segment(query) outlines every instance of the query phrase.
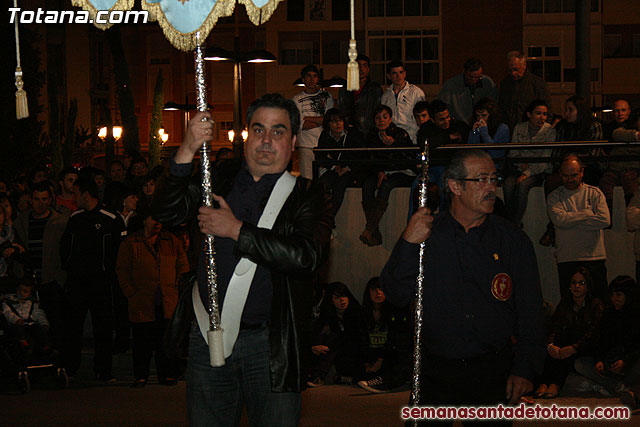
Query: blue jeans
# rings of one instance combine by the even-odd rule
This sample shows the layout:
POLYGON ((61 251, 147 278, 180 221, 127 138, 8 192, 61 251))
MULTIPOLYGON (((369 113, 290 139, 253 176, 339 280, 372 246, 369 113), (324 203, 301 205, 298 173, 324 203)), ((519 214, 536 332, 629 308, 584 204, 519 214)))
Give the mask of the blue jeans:
POLYGON ((520 174, 508 176, 503 185, 504 202, 506 206, 507 218, 519 227, 522 222, 522 219, 526 211, 528 200, 528 195, 531 188, 535 186, 540 186, 544 182, 545 174, 537 174, 529 176, 519 183, 516 182, 520 174))
POLYGON ((189 345, 189 358, 187 366, 187 399, 189 418, 191 427, 204 426, 234 426, 239 425, 244 403, 246 405, 250 426, 297 426, 300 417, 301 399, 300 393, 293 392, 285 393, 275 393, 271 391, 268 330, 267 326, 249 330, 240 330, 233 352, 225 361, 225 366, 214 368, 210 366, 208 348, 198 327, 194 325, 191 331, 189 345))
POLYGON ((401 172, 393 172, 388 174, 387 175, 387 179, 383 180, 379 187, 377 187, 378 179, 378 175, 377 173, 369 175, 365 180, 362 187, 363 201, 368 201, 376 199, 388 202, 389 197, 392 190, 397 187, 404 186, 410 186, 415 177, 410 175, 407 175, 401 172))
POLYGON ((347 172, 341 176, 333 170, 328 170, 319 179, 324 185, 326 190, 330 195, 331 210, 330 211, 331 215, 335 218, 343 202, 345 193, 348 186, 354 182, 354 178, 352 172, 347 172))
MULTIPOLYGON (((444 213, 448 208, 448 203, 445 196, 443 179, 443 175, 445 170, 445 166, 434 166, 429 168, 428 173, 429 183, 434 183, 438 186, 440 198, 439 210, 444 213)), ((414 180, 411 185, 409 204, 409 208, 407 218, 407 223, 418 208, 415 204, 415 199, 414 195, 419 185, 420 178, 422 174, 419 174, 414 180)))

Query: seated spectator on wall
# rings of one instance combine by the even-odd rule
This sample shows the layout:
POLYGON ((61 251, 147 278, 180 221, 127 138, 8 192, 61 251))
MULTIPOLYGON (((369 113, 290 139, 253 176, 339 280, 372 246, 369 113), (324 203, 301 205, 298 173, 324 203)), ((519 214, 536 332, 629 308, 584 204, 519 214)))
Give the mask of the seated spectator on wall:
MULTIPOLYGON (((532 149, 509 150, 509 157, 512 163, 509 169, 508 175, 504 182, 503 189, 508 219, 518 226, 520 226, 527 207, 529 190, 533 187, 542 185, 545 178, 551 171, 551 165, 547 163, 518 162, 517 159, 523 157, 527 158, 546 157, 551 155, 551 149, 536 150, 532 149)), ((547 121, 548 113, 548 107, 545 101, 539 99, 531 102, 526 110, 522 121, 515 126, 511 142, 554 142, 556 138, 556 132, 547 121)))
MULTIPOLYGON (((415 153, 408 151, 371 151, 371 158, 378 160, 384 160, 384 165, 380 164, 367 168, 362 188, 363 196, 362 204, 366 219, 366 226, 359 239, 368 246, 377 246, 382 244, 382 238, 378 225, 388 206, 388 200, 392 189, 401 186, 410 186, 415 177, 414 167, 409 167, 394 162, 415 159, 415 153)), ((385 105, 380 105, 375 111, 374 118, 376 129, 367 136, 366 143, 367 148, 396 148, 413 147, 412 143, 407 132, 393 123, 391 109, 385 105)))
POLYGON ((640 321, 640 312, 637 305, 636 297, 637 291, 635 281, 629 276, 618 276, 610 284, 610 304, 603 313, 599 333, 599 341, 596 347, 594 357, 585 357, 577 359, 575 363, 576 371, 601 386, 597 388, 601 393, 608 396, 618 394, 626 390, 628 386, 635 385, 640 382, 640 328, 636 327, 640 321))
POLYGON ((353 380, 361 375, 362 369, 362 361, 359 352, 366 339, 366 329, 363 322, 361 307, 346 286, 340 282, 332 282, 328 287, 323 301, 319 318, 316 322, 312 348, 313 357, 307 385, 313 387, 324 385, 328 373, 333 365, 335 365, 336 375, 336 382, 352 384, 353 380))
POLYGON ((564 294, 553 315, 551 326, 547 341, 547 356, 544 369, 539 381, 540 385, 535 393, 536 397, 553 398, 559 394, 569 373, 573 368, 574 362, 578 357, 589 356, 593 354, 597 330, 603 309, 602 301, 593 297, 591 275, 586 268, 580 266, 572 276, 569 283, 569 291, 564 294))
MULTIPOLYGON (((319 152, 315 153, 316 160, 330 160, 336 163, 321 168, 320 180, 325 187, 331 204, 331 213, 334 219, 342 204, 347 187, 358 181, 361 185, 362 177, 362 167, 358 167, 348 163, 348 159, 363 158, 365 153, 353 153, 337 151, 333 152, 319 152)), ((323 129, 318 141, 318 148, 334 149, 347 148, 364 148, 364 139, 361 133, 354 127, 346 127, 346 115, 336 108, 330 108, 323 118, 323 129)))
MULTIPOLYGON (((490 144, 510 142, 510 134, 508 126, 502 122, 497 102, 490 98, 481 98, 474 106, 471 120, 473 121, 472 130, 469 134, 467 141, 468 144, 478 144, 485 143, 490 144)), ((493 149, 488 151, 498 168, 500 168, 497 161, 504 158, 505 154, 505 150, 499 150, 493 149)))
MULTIPOLYGON (((429 109, 429 101, 419 101, 414 105, 413 112, 414 118, 418 127, 419 128, 430 120, 429 109)), ((418 187, 421 174, 413 182, 411 186, 407 222, 419 207, 419 194, 418 187)), ((428 199, 429 205, 433 205, 432 213, 439 206, 439 189, 435 181, 429 181, 429 194, 428 199), (430 204, 435 201, 434 205, 430 204)))
POLYGON ((390 390, 401 385, 409 380, 410 365, 406 350, 410 347, 410 340, 411 329, 409 323, 409 311, 394 308, 386 299, 384 292, 380 288, 379 277, 374 277, 368 282, 363 295, 363 310, 368 338, 367 344, 363 350, 364 358, 364 379, 357 384, 364 389, 373 393, 379 393, 390 390))
POLYGON ((429 105, 430 105, 428 101, 420 101, 415 104, 413 108, 413 112, 414 118, 418 127, 418 128, 430 120, 429 111, 429 105))
POLYGON ((447 144, 459 144, 467 141, 469 130, 468 126, 463 122, 458 121, 451 118, 447 104, 437 99, 429 104, 429 112, 430 120, 422 124, 418 132, 418 146, 424 147, 426 141, 429 147, 431 164, 429 168, 429 180, 442 188, 441 177, 449 156, 435 150, 441 146, 447 144))
MULTIPOLYGON (((638 171, 640 167, 640 161, 636 160, 622 161, 610 161, 607 168, 600 181, 600 187, 607 198, 607 202, 611 210, 613 198, 613 190, 615 186, 621 185, 623 189, 626 205, 628 205, 634 193, 638 191, 638 171)), ((605 125, 604 130, 605 137, 609 135, 612 142, 632 142, 640 140, 640 114, 631 115, 631 110, 627 101, 619 98, 614 104, 614 121, 605 125)), ((611 156, 631 156, 640 154, 640 147, 634 146, 623 146, 611 148, 608 153, 611 156)))

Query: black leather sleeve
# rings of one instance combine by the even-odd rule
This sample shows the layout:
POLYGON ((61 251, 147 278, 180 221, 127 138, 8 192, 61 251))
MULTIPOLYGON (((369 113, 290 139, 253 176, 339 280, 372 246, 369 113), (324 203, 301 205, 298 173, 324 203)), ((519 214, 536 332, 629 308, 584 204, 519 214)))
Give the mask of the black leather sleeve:
POLYGON ((238 255, 245 256, 260 265, 265 266, 273 271, 282 272, 289 276, 306 276, 310 273, 315 272, 322 264, 328 253, 330 236, 333 222, 327 208, 322 189, 319 185, 315 185, 306 179, 298 178, 297 183, 282 209, 273 229, 269 230, 245 223, 241 229, 237 244, 238 255))
POLYGON ((152 203, 152 210, 154 218, 165 225, 173 226, 185 223, 196 215, 198 209, 201 204, 201 195, 199 182, 190 176, 178 177, 170 174, 166 174, 161 178, 152 203))

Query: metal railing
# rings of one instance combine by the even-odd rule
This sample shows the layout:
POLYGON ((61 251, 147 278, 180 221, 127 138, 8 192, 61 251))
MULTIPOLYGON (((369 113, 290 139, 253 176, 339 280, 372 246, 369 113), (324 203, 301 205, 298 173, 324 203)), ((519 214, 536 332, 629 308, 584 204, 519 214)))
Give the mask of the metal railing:
MULTIPOLYGON (((582 151, 591 148, 611 148, 631 146, 638 147, 638 155, 592 155, 580 154, 581 159, 586 162, 617 162, 640 161, 640 142, 612 142, 601 140, 599 141, 576 141, 529 143, 514 142, 487 144, 448 144, 432 149, 431 153, 452 153, 456 150, 465 149, 500 150, 524 149, 533 150, 554 150, 551 156, 535 157, 520 157, 513 159, 520 163, 538 163, 559 162, 564 155, 571 152, 571 148, 582 151)), ((313 152, 317 154, 328 153, 367 153, 380 151, 397 152, 416 152, 416 159, 395 159, 391 160, 396 167, 407 168, 412 168, 419 165, 418 154, 423 150, 418 146, 397 148, 393 147, 361 148, 315 148, 313 152)), ((318 178, 318 171, 320 167, 329 168, 334 165, 347 163, 354 166, 384 166, 391 161, 387 159, 375 159, 369 158, 337 160, 327 158, 314 160, 314 178, 318 178)), ((448 159, 432 155, 431 165, 446 165, 448 159)), ((509 160, 508 153, 505 160, 509 160)))

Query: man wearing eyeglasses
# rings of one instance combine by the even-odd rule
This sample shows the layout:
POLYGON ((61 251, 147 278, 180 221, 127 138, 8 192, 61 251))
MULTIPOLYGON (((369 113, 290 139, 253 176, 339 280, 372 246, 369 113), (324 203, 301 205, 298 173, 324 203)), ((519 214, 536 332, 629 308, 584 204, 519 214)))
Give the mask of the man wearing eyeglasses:
POLYGON ((604 243, 604 229, 610 225, 610 216, 605 196, 600 189, 582 182, 584 169, 581 161, 576 155, 568 155, 563 159, 560 169, 563 186, 559 187, 549 194, 547 201, 548 214, 556 229, 556 253, 560 294, 564 295, 568 290, 569 281, 578 268, 582 266, 588 269, 592 276, 594 296, 606 302, 609 294, 607 284, 606 255, 604 243))
POLYGON ((483 73, 483 63, 477 58, 469 58, 464 64, 462 73, 452 77, 445 82, 438 96, 439 99, 449 105, 451 114, 455 120, 461 121, 468 125, 472 125, 476 118, 472 116, 474 105, 481 99, 486 97, 493 99, 497 99, 497 89, 495 83, 491 78, 483 73))
POLYGON ((450 208, 434 218, 427 208, 421 208, 412 216, 381 274, 381 284, 387 298, 395 305, 405 305, 414 300, 420 243, 426 240, 423 321, 422 369, 420 383, 420 405, 439 406, 516 404, 524 394, 532 391, 532 381, 542 370, 545 354, 541 291, 536 259, 532 244, 524 232, 493 214, 498 179, 495 166, 490 156, 482 150, 463 150, 454 156, 444 174, 445 189, 450 201, 450 208))

